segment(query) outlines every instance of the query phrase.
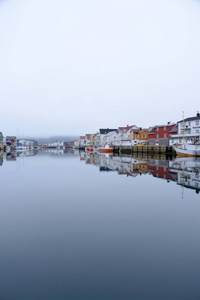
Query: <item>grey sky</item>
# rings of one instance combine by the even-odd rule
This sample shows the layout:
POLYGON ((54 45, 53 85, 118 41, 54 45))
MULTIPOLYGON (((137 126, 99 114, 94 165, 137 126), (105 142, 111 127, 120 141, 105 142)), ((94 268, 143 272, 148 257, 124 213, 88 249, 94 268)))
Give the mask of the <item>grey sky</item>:
POLYGON ((22 134, 36 136, 41 136, 57 134, 74 135, 95 132, 101 127, 108 127, 113 128, 129 124, 135 124, 139 126, 148 126, 181 119, 183 109, 186 116, 193 116, 199 108, 200 82, 200 1, 188 0, 105 0, 98 1, 86 0, 8 0, 0 2, 0 130, 5 134, 22 134))

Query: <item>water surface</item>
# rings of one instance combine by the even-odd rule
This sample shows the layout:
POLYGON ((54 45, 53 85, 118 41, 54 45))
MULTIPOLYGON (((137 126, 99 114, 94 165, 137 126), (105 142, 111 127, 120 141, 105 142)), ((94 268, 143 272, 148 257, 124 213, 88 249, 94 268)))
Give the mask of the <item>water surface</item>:
POLYGON ((63 300, 67 299, 74 300, 125 300, 200 299, 200 282, 200 206, 198 162, 173 162, 161 160, 144 160, 127 157, 122 158, 68 153, 44 153, 40 152, 35 155, 16 157, 1 157, 0 172, 1 183, 0 198, 0 239, 1 243, 0 260, 0 299, 13 300, 39 300, 50 299, 63 300))

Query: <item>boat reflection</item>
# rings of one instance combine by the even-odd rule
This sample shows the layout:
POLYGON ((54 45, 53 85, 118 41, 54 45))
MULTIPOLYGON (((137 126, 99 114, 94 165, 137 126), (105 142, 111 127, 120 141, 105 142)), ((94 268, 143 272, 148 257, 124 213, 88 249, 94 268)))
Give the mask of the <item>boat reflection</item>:
POLYGON ((190 157, 185 157, 183 158, 178 158, 171 162, 169 162, 170 167, 170 171, 176 174, 177 176, 177 184, 181 185, 183 187, 195 190, 197 194, 199 193, 200 189, 200 158, 190 157))

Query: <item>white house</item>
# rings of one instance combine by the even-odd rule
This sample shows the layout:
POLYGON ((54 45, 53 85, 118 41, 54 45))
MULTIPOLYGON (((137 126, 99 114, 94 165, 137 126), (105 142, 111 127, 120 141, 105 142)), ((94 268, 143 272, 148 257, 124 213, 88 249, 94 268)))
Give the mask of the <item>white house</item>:
POLYGON ((80 136, 80 142, 79 140, 80 147, 84 147, 86 143, 86 137, 84 136, 80 136))
POLYGON ((172 145, 176 143, 182 144, 183 142, 183 134, 184 136, 185 141, 190 142, 199 141, 200 139, 200 115, 198 112, 197 115, 194 117, 190 117, 185 119, 178 122, 177 121, 178 127, 178 134, 175 134, 169 138, 169 145, 172 145))
POLYGON ((117 131, 113 131, 109 132, 103 136, 103 145, 112 145, 114 141, 115 142, 117 139, 118 135, 117 131))
POLYGON ((111 132, 115 132, 113 131, 117 132, 117 129, 112 129, 106 128, 108 129, 99 129, 99 146, 104 146, 105 144, 105 138, 104 140, 105 135, 106 135, 111 132))
POLYGON ((112 144, 116 146, 120 146, 121 145, 126 146, 124 145, 131 146, 132 135, 131 132, 132 129, 141 129, 135 125, 130 125, 132 126, 127 125, 126 127, 119 127, 118 130, 118 134, 116 139, 112 144))

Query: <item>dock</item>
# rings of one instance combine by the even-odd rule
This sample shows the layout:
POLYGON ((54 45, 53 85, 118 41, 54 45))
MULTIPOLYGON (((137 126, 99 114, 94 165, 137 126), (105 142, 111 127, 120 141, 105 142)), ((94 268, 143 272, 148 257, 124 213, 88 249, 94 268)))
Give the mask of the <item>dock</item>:
POLYGON ((161 155, 172 156, 176 156, 176 153, 172 146, 165 146, 155 145, 157 146, 151 145, 142 145, 138 146, 114 146, 113 149, 114 153, 119 154, 128 154, 132 155, 137 154, 146 154, 151 156, 152 155, 161 155))

